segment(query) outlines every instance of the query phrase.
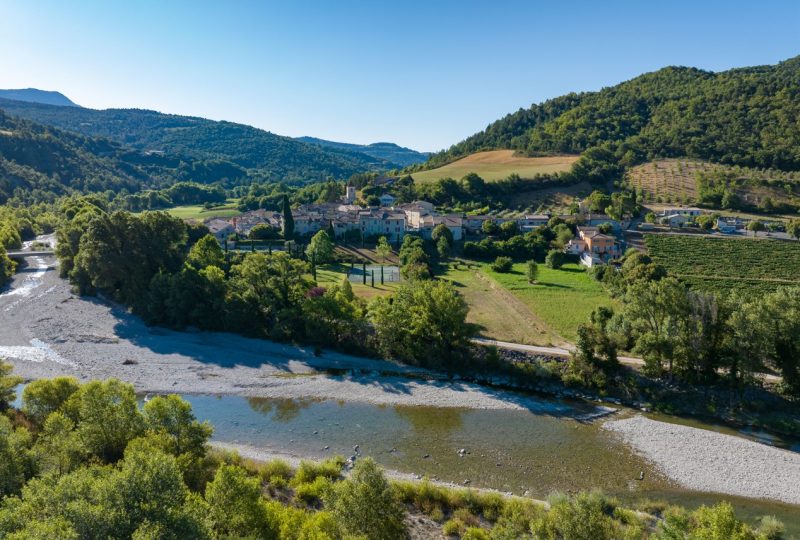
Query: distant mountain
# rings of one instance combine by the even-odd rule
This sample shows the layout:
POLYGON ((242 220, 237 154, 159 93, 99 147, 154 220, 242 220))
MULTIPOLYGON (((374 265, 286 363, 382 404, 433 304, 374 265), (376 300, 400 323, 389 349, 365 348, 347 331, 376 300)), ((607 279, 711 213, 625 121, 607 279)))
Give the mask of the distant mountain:
POLYGON ((403 166, 403 167, 426 161, 431 153, 420 152, 392 143, 384 142, 380 142, 367 145, 362 145, 330 141, 313 137, 306 137, 296 139, 303 142, 318 145, 324 147, 361 153, 367 155, 403 166))
POLYGON ((26 89, 8 89, 4 90, 0 89, 0 97, 5 99, 59 106, 79 107, 75 103, 61 93, 56 91, 47 91, 31 88, 26 89))
POLYGON ((800 56, 775 65, 733 69, 717 73, 684 67, 668 67, 595 92, 572 93, 521 109, 491 124, 484 130, 433 156, 425 166, 431 168, 482 150, 511 149, 527 155, 550 154, 578 154, 595 147, 606 147, 623 167, 656 158, 687 157, 749 167, 800 170, 800 56))
POLYGON ((136 109, 117 109, 97 110, 79 107, 64 107, 4 99, 0 99, 0 108, 11 115, 88 136, 110 139, 140 152, 159 153, 197 160, 215 160, 229 162, 247 171, 250 177, 276 181, 311 182, 323 180, 329 177, 345 178, 355 173, 396 168, 398 164, 358 152, 306 143, 246 125, 194 117, 165 114, 155 111, 136 109))

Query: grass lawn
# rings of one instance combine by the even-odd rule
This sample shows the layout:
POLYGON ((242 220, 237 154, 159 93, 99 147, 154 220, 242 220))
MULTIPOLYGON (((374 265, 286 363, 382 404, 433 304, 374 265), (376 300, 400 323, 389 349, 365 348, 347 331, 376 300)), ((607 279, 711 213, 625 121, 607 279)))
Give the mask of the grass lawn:
MULTIPOLYGON (((349 265, 335 263, 335 264, 320 265, 317 270, 317 282, 319 286, 324 287, 330 286, 336 284, 340 284, 347 275, 349 265)), ((380 284, 377 275, 376 277, 375 287, 371 287, 371 281, 368 277, 366 285, 359 282, 351 282, 354 293, 361 298, 368 299, 378 296, 386 295, 394 292, 399 285, 397 282, 380 284)))
POLYGON ((467 321, 479 326, 479 335, 486 338, 532 345, 550 346, 562 344, 563 340, 549 328, 543 320, 532 313, 528 306, 483 273, 481 263, 451 263, 444 272, 436 276, 451 281, 468 304, 470 308, 467 321))
MULTIPOLYGON (((540 263, 538 282, 530 285, 525 276, 525 263, 514 264, 512 272, 505 274, 492 271, 488 264, 482 266, 481 271, 499 284, 527 306, 535 316, 542 320, 551 329, 566 340, 574 341, 576 337, 576 330, 579 324, 587 321, 592 311, 599 306, 614 306, 614 303, 599 283, 592 280, 581 265, 568 264, 559 270, 552 270, 540 263)), ((505 317, 506 313, 501 311, 495 315, 500 318, 505 317)))
POLYGON ((545 174, 557 172, 568 171, 579 156, 525 157, 514 156, 513 150, 496 150, 476 153, 435 169, 413 173, 414 181, 420 183, 428 183, 449 177, 459 179, 471 172, 476 173, 487 181, 492 181, 504 179, 514 172, 522 178, 532 178, 537 174, 545 174))
POLYGON ((225 204, 208 210, 201 205, 191 205, 174 207, 166 211, 171 215, 186 220, 197 220, 201 221, 206 219, 215 217, 228 218, 236 216, 241 214, 237 207, 238 199, 228 199, 225 204))

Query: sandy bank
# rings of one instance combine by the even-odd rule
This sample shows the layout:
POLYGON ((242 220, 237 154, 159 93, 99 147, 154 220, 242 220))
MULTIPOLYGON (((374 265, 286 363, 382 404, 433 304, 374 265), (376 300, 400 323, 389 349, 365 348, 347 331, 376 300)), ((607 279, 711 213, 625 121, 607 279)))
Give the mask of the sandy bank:
POLYGON ((656 468, 685 488, 753 498, 774 500, 792 504, 800 504, 800 454, 751 441, 738 437, 686 426, 676 425, 653 420, 638 415, 631 418, 605 422, 603 428, 614 432, 637 452, 653 463, 656 468))

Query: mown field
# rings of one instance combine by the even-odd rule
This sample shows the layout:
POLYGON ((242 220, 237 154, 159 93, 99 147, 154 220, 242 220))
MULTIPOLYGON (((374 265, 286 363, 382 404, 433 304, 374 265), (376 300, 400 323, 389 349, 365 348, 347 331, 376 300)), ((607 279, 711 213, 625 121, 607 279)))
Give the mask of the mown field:
MULTIPOLYGON (((525 275, 525 263, 514 264, 512 272, 507 274, 494 272, 488 265, 482 266, 482 272, 507 290, 528 307, 535 316, 543 321, 547 327, 568 341, 575 341, 577 325, 587 321, 592 311, 599 306, 616 306, 601 284, 593 280, 581 265, 569 264, 558 270, 549 269, 540 263, 537 283, 529 284, 525 275)), ((503 310, 494 315, 499 318, 507 316, 503 310)))
POLYGON ((800 285, 800 242, 745 238, 733 239, 668 235, 645 235, 645 244, 652 258, 667 268, 670 273, 701 290, 726 293, 735 290, 751 294, 755 294, 772 291, 781 286, 800 285))
POLYGON ((168 213, 176 217, 186 220, 196 220, 201 221, 207 219, 216 217, 227 218, 233 217, 241 214, 237 207, 238 199, 229 199, 224 205, 218 206, 211 209, 205 209, 203 205, 188 205, 175 207, 167 210, 168 213))
POLYGON ((482 270, 484 264, 472 262, 452 262, 437 277, 451 281, 470 307, 467 320, 478 327, 478 335, 485 338, 525 344, 549 346, 562 344, 563 340, 540 318, 531 312, 529 307, 501 285, 486 275, 482 270))
POLYGON ((467 174, 473 172, 477 174, 487 181, 494 181, 504 179, 513 173, 517 174, 522 178, 532 178, 536 175, 568 171, 579 156, 525 157, 514 156, 513 150, 497 150, 476 153, 436 169, 416 172, 412 176, 417 183, 431 183, 443 178, 449 178, 460 179, 467 174))

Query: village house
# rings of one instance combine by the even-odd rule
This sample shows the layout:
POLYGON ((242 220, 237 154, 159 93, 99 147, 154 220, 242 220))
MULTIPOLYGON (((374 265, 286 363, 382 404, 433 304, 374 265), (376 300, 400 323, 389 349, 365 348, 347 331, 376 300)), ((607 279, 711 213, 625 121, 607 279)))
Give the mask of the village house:
POLYGON ((526 215, 516 220, 521 231, 528 232, 540 226, 547 225, 550 219, 550 215, 546 214, 534 214, 530 215, 526 215))
POLYGON ((601 233, 596 227, 588 227, 582 226, 578 228, 578 235, 569 242, 566 249, 567 253, 575 254, 580 256, 581 263, 589 267, 605 263, 620 256, 620 248, 614 236, 601 233))
POLYGON ((379 198, 381 206, 385 207, 389 207, 393 206, 396 200, 396 198, 395 197, 388 193, 383 193, 379 198))
POLYGON ((390 242, 395 243, 400 242, 404 236, 406 231, 406 213, 399 211, 392 211, 380 209, 367 209, 358 213, 359 224, 361 232, 364 238, 372 237, 385 236, 390 242))
POLYGON ((229 221, 218 218, 211 218, 204 223, 209 230, 210 234, 214 236, 220 244, 223 244, 228 237, 236 232, 235 228, 229 221))
POLYGON ((716 225, 716 229, 721 233, 726 234, 734 234, 738 229, 742 229, 744 227, 744 223, 741 219, 737 218, 725 218, 721 217, 717 219, 716 225))
POLYGON ((673 228, 677 228, 684 227, 688 225, 693 222, 693 218, 691 215, 683 214, 672 214, 658 218, 659 222, 673 228))
POLYGON ((583 216, 584 225, 587 227, 597 227, 602 224, 607 223, 611 225, 612 229, 615 233, 620 231, 622 227, 620 222, 605 214, 594 214, 590 213, 583 216))
POLYGON ((268 225, 276 229, 281 229, 282 217, 279 213, 259 209, 242 214, 231 219, 231 223, 237 233, 242 236, 247 237, 255 226, 262 224, 268 225))
POLYGON ((418 223, 417 227, 411 229, 425 239, 431 239, 434 228, 441 224, 448 228, 452 234, 454 241, 459 241, 463 239, 464 233, 464 221, 462 216, 457 214, 443 216, 437 215, 427 215, 422 217, 418 223))
POLYGON ((705 212, 702 209, 693 207, 676 207, 672 208, 664 208, 660 214, 663 217, 674 215, 683 215, 693 217, 695 217, 703 214, 705 212))

